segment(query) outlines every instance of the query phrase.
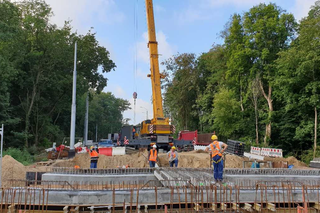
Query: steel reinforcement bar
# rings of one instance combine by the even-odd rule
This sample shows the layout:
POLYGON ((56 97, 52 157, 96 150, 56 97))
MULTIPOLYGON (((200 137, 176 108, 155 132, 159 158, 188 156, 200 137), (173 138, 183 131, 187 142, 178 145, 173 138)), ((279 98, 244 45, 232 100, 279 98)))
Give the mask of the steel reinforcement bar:
MULTIPOLYGON (((105 175, 116 175, 139 174, 152 174, 156 171, 161 172, 159 171, 169 172, 171 171, 183 174, 185 172, 189 172, 196 173, 200 172, 205 173, 212 173, 212 169, 202 168, 129 168, 123 169, 125 168, 109 169, 80 169, 60 167, 53 167, 51 172, 57 174, 86 174, 91 175, 89 174, 100 175, 98 174, 105 175)), ((228 169, 224 169, 224 174, 227 175, 285 175, 283 176, 289 175, 298 176, 320 176, 320 170, 316 169, 300 169, 272 168, 250 169, 232 169, 226 168, 228 169)))

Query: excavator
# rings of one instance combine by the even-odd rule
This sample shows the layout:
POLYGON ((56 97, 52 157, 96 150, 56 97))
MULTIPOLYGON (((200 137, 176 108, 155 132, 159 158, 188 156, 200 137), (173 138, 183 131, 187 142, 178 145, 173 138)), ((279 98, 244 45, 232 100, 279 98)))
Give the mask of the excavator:
MULTIPOLYGON (((156 144, 158 148, 166 150, 170 149, 170 147, 174 145, 178 147, 192 145, 192 141, 174 140, 172 136, 175 131, 175 127, 170 124, 169 118, 164 117, 162 100, 160 79, 165 77, 159 70, 159 64, 158 43, 156 39, 156 33, 154 17, 153 4, 153 0, 145 0, 148 31, 148 43, 150 62, 150 74, 147 75, 151 79, 152 89, 153 115, 154 116, 152 120, 146 120, 141 123, 139 128, 135 128, 140 130, 139 131, 138 137, 130 140, 127 145, 136 147, 149 147, 156 144)), ((122 138, 124 135, 122 132, 122 138)))

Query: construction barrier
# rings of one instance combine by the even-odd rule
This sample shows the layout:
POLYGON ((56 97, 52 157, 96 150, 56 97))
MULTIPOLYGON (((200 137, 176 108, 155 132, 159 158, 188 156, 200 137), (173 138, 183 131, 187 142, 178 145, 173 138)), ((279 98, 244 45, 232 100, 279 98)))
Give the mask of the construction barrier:
POLYGON ((251 146, 251 149, 250 153, 253 154, 260 155, 261 153, 261 148, 257 147, 255 147, 251 146))
POLYGON ((207 146, 198 145, 194 145, 194 150, 205 150, 207 146))
POLYGON ((113 147, 112 149, 112 153, 113 157, 115 155, 125 155, 125 153, 126 147, 113 147))
POLYGON ((250 153, 253 154, 265 156, 272 157, 283 157, 283 154, 282 149, 267 148, 263 148, 255 147, 251 146, 251 150, 250 153))
POLYGON ((283 157, 282 150, 282 149, 265 148, 261 148, 261 155, 265 156, 274 157, 283 157))
POLYGON ((112 156, 112 153, 113 147, 106 147, 104 148, 99 148, 99 154, 101 155, 112 156))

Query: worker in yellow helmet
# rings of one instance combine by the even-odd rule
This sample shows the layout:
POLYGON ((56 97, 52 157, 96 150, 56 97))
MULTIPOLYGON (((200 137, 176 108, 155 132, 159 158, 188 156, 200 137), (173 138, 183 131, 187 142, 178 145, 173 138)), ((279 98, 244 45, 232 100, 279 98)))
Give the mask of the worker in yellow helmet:
POLYGON ((223 164, 222 153, 227 149, 228 145, 222 142, 220 142, 219 143, 218 138, 216 135, 212 135, 211 139, 213 142, 206 147, 205 151, 210 152, 213 161, 214 173, 214 178, 216 182, 221 182, 223 179, 223 164))
POLYGON ((172 146, 170 151, 167 153, 169 161, 170 168, 171 167, 173 167, 175 165, 176 168, 178 165, 178 152, 177 154, 176 147, 174 146, 172 146))

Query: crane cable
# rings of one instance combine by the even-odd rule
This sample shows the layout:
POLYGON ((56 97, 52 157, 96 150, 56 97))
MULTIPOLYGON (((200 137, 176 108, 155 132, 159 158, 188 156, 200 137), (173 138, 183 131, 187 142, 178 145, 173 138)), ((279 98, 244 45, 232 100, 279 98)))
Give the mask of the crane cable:
POLYGON ((133 17, 134 25, 134 50, 133 67, 133 72, 134 82, 133 89, 136 93, 137 91, 137 86, 136 82, 137 72, 137 65, 138 67, 137 60, 138 51, 137 42, 137 35, 139 27, 138 24, 138 0, 134 1, 134 19, 133 17))

